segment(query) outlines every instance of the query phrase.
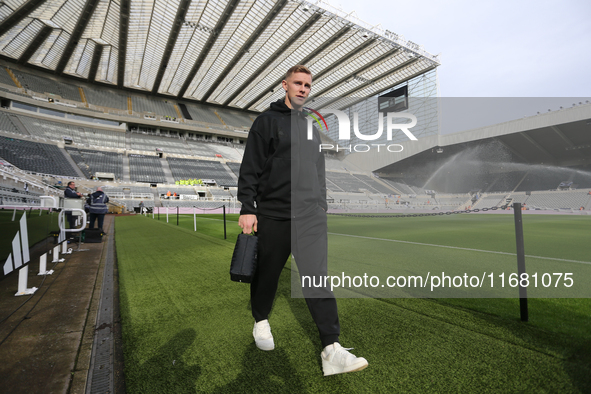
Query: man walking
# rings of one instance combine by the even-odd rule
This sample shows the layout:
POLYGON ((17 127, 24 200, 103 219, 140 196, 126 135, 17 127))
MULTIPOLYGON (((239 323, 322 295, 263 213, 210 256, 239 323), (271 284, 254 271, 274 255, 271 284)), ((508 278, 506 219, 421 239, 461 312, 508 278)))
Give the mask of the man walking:
MULTIPOLYGON (((310 92, 312 81, 312 74, 305 66, 299 65, 289 69, 282 84, 286 97, 271 104, 270 109, 261 114, 252 125, 240 170, 238 185, 238 198, 242 204, 239 224, 244 233, 256 232, 259 239, 257 270, 251 286, 251 307, 255 322, 253 333, 257 347, 262 350, 274 350, 274 342, 268 319, 276 292, 280 274, 290 254, 294 255, 300 276, 327 276, 327 240, 325 164, 323 154, 319 151, 320 135, 315 129, 311 141, 307 137, 307 119, 303 106, 310 92)), ((361 370, 368 366, 366 359, 355 356, 339 344, 340 326, 336 301, 331 291, 326 288, 302 288, 310 312, 318 328, 323 349, 321 353, 324 376, 361 370)))
POLYGON ((89 229, 93 229, 96 220, 98 219, 98 228, 103 232, 104 217, 108 210, 107 204, 109 200, 108 196, 103 192, 102 187, 99 186, 94 193, 89 196, 87 200, 87 204, 89 205, 90 216, 89 225, 89 229))

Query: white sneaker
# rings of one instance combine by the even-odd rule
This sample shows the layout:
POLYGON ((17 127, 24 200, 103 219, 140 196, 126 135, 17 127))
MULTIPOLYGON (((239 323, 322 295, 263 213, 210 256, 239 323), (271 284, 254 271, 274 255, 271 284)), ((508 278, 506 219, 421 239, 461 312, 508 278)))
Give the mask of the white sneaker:
POLYGON ((267 319, 266 319, 257 323, 255 322, 253 330, 253 335, 255 340, 256 346, 260 349, 265 351, 269 351, 274 349, 274 342, 269 323, 267 319))
POLYGON ((343 373, 358 371, 362 370, 368 366, 368 363, 366 359, 362 357, 357 357, 349 352, 353 348, 344 348, 337 342, 324 348, 321 354, 324 376, 326 376, 343 373))

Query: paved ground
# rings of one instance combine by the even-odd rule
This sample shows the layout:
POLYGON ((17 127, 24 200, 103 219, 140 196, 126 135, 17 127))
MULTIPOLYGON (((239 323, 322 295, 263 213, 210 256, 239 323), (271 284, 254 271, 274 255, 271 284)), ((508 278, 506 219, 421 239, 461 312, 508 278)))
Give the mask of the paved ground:
MULTIPOLYGON (((40 254, 53 245, 40 245, 32 251, 29 272, 28 287, 39 287, 35 295, 16 297, 18 274, 11 274, 0 282, 0 391, 4 393, 82 393, 91 392, 88 378, 93 358, 93 345, 100 330, 109 330, 115 343, 109 365, 95 365, 96 368, 109 368, 112 374, 110 387, 117 393, 124 392, 120 343, 120 332, 118 312, 118 294, 115 263, 113 272, 107 272, 108 275, 115 275, 113 296, 106 302, 100 298, 108 255, 108 244, 114 242, 113 216, 107 214, 104 228, 110 233, 103 237, 103 243, 82 243, 82 251, 63 256, 65 261, 54 265, 48 257, 48 269, 55 269, 54 274, 47 276, 38 276, 40 254), (98 306, 112 310, 113 322, 96 328, 98 306)), ((70 248, 76 249, 78 244, 69 244, 70 248)))

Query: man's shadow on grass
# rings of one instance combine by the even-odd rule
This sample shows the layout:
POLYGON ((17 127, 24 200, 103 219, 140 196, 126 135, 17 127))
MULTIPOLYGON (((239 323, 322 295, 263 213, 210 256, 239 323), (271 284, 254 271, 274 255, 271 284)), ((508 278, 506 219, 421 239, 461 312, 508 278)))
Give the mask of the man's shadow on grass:
POLYGON ((185 329, 175 334, 173 338, 160 347, 155 355, 138 368, 139 373, 136 376, 137 382, 133 385, 138 388, 138 392, 147 393, 173 393, 177 394, 184 393, 195 393, 197 392, 195 383, 201 374, 201 367, 197 365, 189 366, 185 364, 183 355, 192 345, 196 338, 196 331, 193 329, 185 329))
POLYGON ((213 391, 215 393, 298 393, 304 394, 307 392, 295 370, 289 362, 289 358, 284 349, 276 348, 271 351, 263 351, 257 348, 253 341, 248 347, 243 356, 243 361, 242 372, 231 382, 213 391))

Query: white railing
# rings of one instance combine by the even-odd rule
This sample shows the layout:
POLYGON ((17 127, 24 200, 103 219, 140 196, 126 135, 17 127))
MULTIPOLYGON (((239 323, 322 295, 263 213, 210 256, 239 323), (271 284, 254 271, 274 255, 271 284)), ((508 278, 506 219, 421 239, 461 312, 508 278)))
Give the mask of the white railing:
POLYGON ((154 199, 154 195, 151 193, 130 193, 130 197, 133 199, 136 198, 141 199, 152 200, 154 199))

